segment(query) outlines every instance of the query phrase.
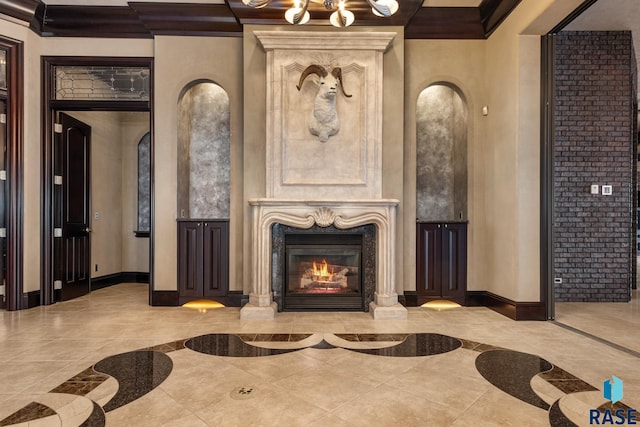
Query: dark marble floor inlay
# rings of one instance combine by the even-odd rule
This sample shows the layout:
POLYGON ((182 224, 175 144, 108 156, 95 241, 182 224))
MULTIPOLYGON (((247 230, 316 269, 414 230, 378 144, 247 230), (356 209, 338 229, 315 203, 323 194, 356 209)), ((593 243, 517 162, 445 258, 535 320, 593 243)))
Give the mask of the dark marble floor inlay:
POLYGON ((480 353, 476 359, 476 368, 483 377, 492 384, 503 391, 523 401, 540 408, 548 410, 550 406, 536 394, 532 389, 530 383, 532 378, 542 372, 548 371, 552 369, 552 364, 545 360, 535 355, 508 350, 491 350, 480 353))
POLYGON ((127 404, 139 398, 154 389, 166 379, 172 371, 173 365, 171 358, 162 352, 152 351, 131 351, 106 358, 94 365, 94 370, 111 376, 118 381, 119 388, 115 395, 104 407, 104 411, 108 412, 127 404))
POLYGON ((79 427, 104 427, 106 424, 106 419, 105 414, 102 408, 98 404, 94 402, 93 405, 93 410, 89 417, 79 427))
POLYGON ((549 422, 551 427, 579 427, 569 419, 562 411, 559 405, 559 400, 556 400, 549 410, 549 422))
POLYGON ((377 349, 349 349, 352 351, 379 356, 400 357, 415 357, 426 356, 445 353, 452 351, 462 346, 462 342, 459 339, 443 335, 430 333, 409 334, 400 344, 388 347, 377 349))
POLYGON ((560 368, 555 365, 550 371, 539 373, 540 377, 548 382, 566 394, 589 391, 597 391, 598 389, 560 368))
POLYGON ((0 426, 8 426, 20 423, 27 423, 38 419, 58 415, 55 411, 47 406, 36 402, 32 402, 13 414, 0 421, 0 426))
POLYGON ((318 343, 311 347, 311 348, 318 349, 332 349, 337 348, 337 347, 329 343, 323 339, 322 341, 318 343))
POLYGON ((347 341, 356 342, 399 342, 403 341, 407 338, 408 334, 353 334, 334 334, 335 336, 347 341))
POLYGON ((240 334, 236 335, 245 342, 295 342, 303 340, 307 338, 313 334, 240 334))
POLYGON ((238 336, 229 334, 208 334, 189 339, 185 343, 185 347, 194 351, 211 355, 237 357, 256 357, 276 355, 289 353, 300 349, 273 349, 257 347, 247 344, 238 336))

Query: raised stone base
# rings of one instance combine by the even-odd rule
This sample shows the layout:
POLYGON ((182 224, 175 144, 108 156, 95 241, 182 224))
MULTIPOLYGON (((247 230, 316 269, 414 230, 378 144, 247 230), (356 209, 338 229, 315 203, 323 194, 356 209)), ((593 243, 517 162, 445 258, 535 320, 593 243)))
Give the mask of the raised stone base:
POLYGON ((240 320, 274 320, 277 309, 277 304, 273 301, 270 306, 257 306, 250 303, 243 306, 240 311, 240 320))
POLYGON ((372 316, 375 320, 406 320, 408 313, 405 307, 398 303, 391 306, 378 306, 375 302, 371 302, 369 311, 372 316))

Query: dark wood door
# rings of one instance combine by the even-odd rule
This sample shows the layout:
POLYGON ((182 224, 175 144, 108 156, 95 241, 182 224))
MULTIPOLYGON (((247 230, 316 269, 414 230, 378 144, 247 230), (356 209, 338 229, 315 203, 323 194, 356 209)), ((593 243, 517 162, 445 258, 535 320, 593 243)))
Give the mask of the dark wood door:
POLYGON ((180 221, 178 224, 178 287, 180 300, 180 304, 192 299, 203 298, 203 270, 202 266, 203 260, 202 252, 203 240, 203 235, 202 230, 203 226, 201 221, 180 221))
POLYGON ((59 122, 62 126, 62 132, 58 137, 59 147, 58 152, 60 156, 57 166, 61 168, 55 173, 62 175, 62 182, 59 200, 60 204, 60 225, 62 233, 62 237, 54 237, 60 241, 58 254, 60 271, 58 279, 62 281, 61 300, 67 300, 88 293, 90 289, 90 150, 91 127, 84 123, 64 113, 59 113, 59 122))
POLYGON ((195 299, 209 298, 224 301, 227 295, 229 278, 229 226, 228 221, 188 221, 178 221, 178 281, 179 303, 182 304, 195 299))
POLYGON ((419 304, 429 301, 439 299, 454 301, 462 305, 466 303, 467 227, 467 223, 436 223, 417 223, 416 254, 417 258, 416 269, 416 278, 417 284, 416 288, 419 304))
POLYGON ((462 305, 465 305, 466 283, 466 231, 467 225, 463 223, 446 223, 441 226, 442 238, 442 256, 441 295, 443 299, 454 301, 462 305))
POLYGON ((226 296, 228 285, 228 228, 226 222, 204 222, 203 227, 203 297, 211 297, 226 296))
MULTIPOLYGON (((431 223, 421 223, 417 225, 417 293, 419 297, 427 297, 426 300, 441 298, 440 280, 441 274, 441 224, 431 223)), ((425 298, 421 298, 420 304, 426 301, 425 298)))

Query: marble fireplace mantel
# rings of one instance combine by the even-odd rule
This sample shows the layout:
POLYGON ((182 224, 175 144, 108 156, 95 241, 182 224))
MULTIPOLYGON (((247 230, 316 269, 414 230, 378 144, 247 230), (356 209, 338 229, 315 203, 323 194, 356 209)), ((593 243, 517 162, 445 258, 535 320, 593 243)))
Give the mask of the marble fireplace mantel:
POLYGON ((271 238, 272 226, 277 223, 304 229, 308 229, 315 224, 324 227, 332 225, 340 229, 346 229, 373 223, 376 227, 376 289, 373 301, 370 305, 370 312, 375 319, 405 319, 408 311, 398 302, 398 296, 395 290, 396 279, 395 272, 396 207, 400 201, 393 199, 352 200, 298 200, 269 198, 249 200, 252 212, 252 250, 251 289, 248 303, 241 310, 241 319, 274 319, 277 307, 272 297, 271 280, 271 238))

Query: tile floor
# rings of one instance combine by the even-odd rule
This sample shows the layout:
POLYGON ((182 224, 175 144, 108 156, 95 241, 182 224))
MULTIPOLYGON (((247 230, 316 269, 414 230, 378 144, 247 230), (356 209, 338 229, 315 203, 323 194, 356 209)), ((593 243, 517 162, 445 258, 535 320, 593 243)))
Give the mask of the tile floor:
POLYGON ((637 295, 633 303, 595 306, 561 304, 557 309, 557 321, 624 346, 628 352, 553 322, 515 322, 485 308, 463 308, 441 312, 410 307, 407 321, 373 321, 367 313, 280 313, 274 321, 240 321, 238 308, 223 308, 202 312, 184 308, 148 307, 146 284, 124 284, 106 288, 69 302, 17 312, 0 312, 0 425, 37 426, 427 426, 500 426, 589 425, 589 410, 608 405, 602 393, 602 381, 615 375, 624 381, 624 398, 613 407, 640 408, 640 359, 638 352, 640 325, 637 295))

